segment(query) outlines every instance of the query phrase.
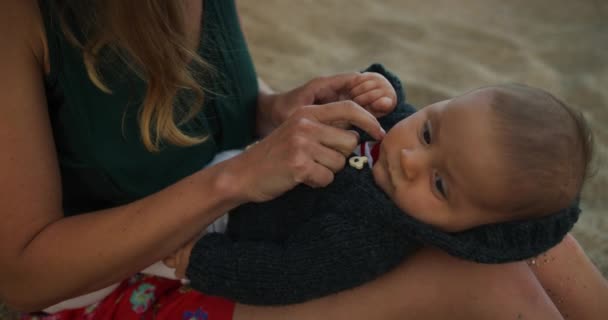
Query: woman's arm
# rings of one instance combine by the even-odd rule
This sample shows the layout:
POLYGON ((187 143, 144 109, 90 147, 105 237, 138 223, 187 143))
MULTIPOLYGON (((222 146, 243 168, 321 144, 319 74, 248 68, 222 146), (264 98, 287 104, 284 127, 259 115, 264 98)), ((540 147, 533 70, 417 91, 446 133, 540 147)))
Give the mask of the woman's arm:
POLYGON ((302 182, 317 186, 325 185, 333 179, 333 175, 344 163, 344 153, 350 153, 356 144, 355 135, 324 124, 339 119, 361 126, 377 137, 382 135, 380 126, 373 117, 352 102, 305 108, 300 110, 262 142, 241 155, 205 170, 200 171, 157 193, 125 206, 64 218, 62 208, 61 181, 44 92, 43 82, 44 72, 48 66, 44 30, 36 0, 0 2, 0 114, 0 276, 0 298, 20 310, 36 310, 73 296, 92 291, 118 281, 168 255, 193 237, 215 218, 242 202, 268 200, 302 182), (250 169, 253 163, 258 164, 255 171, 250 169))
POLYGON ((574 237, 568 234, 562 242, 542 255, 528 261, 528 265, 552 300, 565 318, 574 319, 604 319, 608 314, 608 283, 588 258, 574 237))
POLYGON ((216 217, 235 205, 219 168, 202 171, 146 199, 121 207, 63 219, 60 177, 44 93, 43 80, 46 56, 44 31, 36 2, 32 1, 3 1, 0 5, 0 109, 0 250, 0 298, 19 309, 35 310, 71 296, 102 287, 122 279, 139 269, 167 255, 190 239, 216 217))
POLYGON ((280 123, 280 120, 273 118, 271 110, 272 104, 275 94, 274 90, 262 79, 258 77, 258 84, 259 88, 256 118, 256 132, 259 136, 263 137, 269 134, 276 127, 275 123, 280 123))

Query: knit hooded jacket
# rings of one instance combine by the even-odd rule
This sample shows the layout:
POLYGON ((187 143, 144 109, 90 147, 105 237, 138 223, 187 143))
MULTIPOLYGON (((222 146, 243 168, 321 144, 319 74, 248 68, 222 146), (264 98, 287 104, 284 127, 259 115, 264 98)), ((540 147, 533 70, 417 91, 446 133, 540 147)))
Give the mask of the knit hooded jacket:
MULTIPOLYGON (((328 187, 316 189, 301 185, 273 200, 262 203, 248 203, 231 211, 226 234, 210 233, 202 237, 192 249, 187 272, 193 289, 212 295, 222 296, 241 303, 259 305, 281 305, 301 302, 357 286, 373 279, 395 267, 421 246, 426 245, 437 247, 456 257, 482 263, 501 263, 526 259, 538 255, 559 243, 576 222, 580 211, 576 202, 567 208, 540 218, 484 225, 456 233, 448 233, 415 219, 399 209, 375 183, 370 168, 356 169, 347 167, 335 175, 334 181, 328 187)), ((414 108, 405 102, 405 93, 398 78, 386 70, 382 65, 374 64, 365 70, 382 74, 391 82, 397 93, 398 101, 395 111, 378 120, 387 131, 399 121, 415 112, 414 108)), ((368 135, 359 131, 363 141, 371 139, 368 135)))

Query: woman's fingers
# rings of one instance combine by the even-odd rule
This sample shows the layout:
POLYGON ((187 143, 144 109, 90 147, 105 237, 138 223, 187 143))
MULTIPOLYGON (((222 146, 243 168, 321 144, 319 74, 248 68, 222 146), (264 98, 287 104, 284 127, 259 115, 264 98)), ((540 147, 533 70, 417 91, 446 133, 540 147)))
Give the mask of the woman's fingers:
POLYGON ((378 121, 373 115, 356 103, 352 101, 339 101, 322 105, 305 107, 309 109, 303 110, 303 112, 310 112, 311 116, 315 118, 319 122, 330 125, 335 122, 344 122, 357 127, 371 135, 375 139, 379 140, 383 138, 386 132, 382 128, 378 121))
POLYGON ((301 183, 303 183, 313 188, 324 187, 328 185, 333 181, 334 177, 334 173, 329 169, 323 165, 312 161, 309 165, 309 169, 304 171, 297 180, 301 183))
POLYGON ((323 124, 319 124, 319 127, 315 133, 315 135, 321 145, 326 149, 334 151, 335 155, 344 157, 350 155, 356 147, 359 142, 359 134, 353 130, 346 130, 323 124))
POLYGON ((320 77, 314 79, 310 81, 308 85, 318 88, 328 89, 332 91, 337 92, 345 90, 349 90, 357 84, 362 75, 363 74, 355 72, 346 73, 338 74, 330 76, 320 77))
POLYGON ((353 151, 357 144, 358 136, 354 133, 343 132, 338 129, 331 127, 327 127, 327 129, 336 131, 336 135, 342 135, 342 137, 337 137, 328 139, 326 138, 319 140, 320 144, 314 144, 311 152, 313 160, 327 168, 333 172, 337 172, 344 168, 346 160, 345 158, 353 151))
POLYGON ((333 180, 333 174, 343 168, 348 155, 352 152, 358 143, 358 134, 353 131, 336 128, 332 124, 336 122, 343 122, 355 125, 380 140, 383 136, 384 131, 374 116, 352 101, 341 101, 318 106, 311 106, 302 109, 301 114, 296 113, 294 117, 303 116, 299 121, 302 134, 308 134, 309 153, 303 153, 303 157, 310 156, 308 166, 304 176, 299 178, 303 183, 313 187, 325 186, 333 180))
POLYGON ((342 101, 321 105, 310 105, 299 108, 292 113, 286 121, 257 144, 245 151, 241 155, 227 161, 224 165, 232 166, 231 172, 237 172, 240 177, 236 187, 247 201, 260 202, 270 200, 301 183, 314 187, 325 186, 333 181, 334 173, 342 169, 348 155, 355 149, 359 138, 356 132, 339 128, 334 125, 340 122, 355 126, 367 132, 375 139, 382 139, 385 133, 375 117, 353 101, 342 101))

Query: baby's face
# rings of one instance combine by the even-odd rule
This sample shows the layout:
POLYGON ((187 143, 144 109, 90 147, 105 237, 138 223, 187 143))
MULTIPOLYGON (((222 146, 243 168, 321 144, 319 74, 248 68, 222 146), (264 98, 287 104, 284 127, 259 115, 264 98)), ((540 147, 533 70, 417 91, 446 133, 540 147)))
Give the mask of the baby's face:
POLYGON ((499 183, 502 161, 498 156, 496 148, 492 142, 491 118, 488 94, 492 93, 490 89, 480 89, 452 99, 429 105, 395 125, 387 134, 381 144, 379 159, 373 167, 373 173, 375 181, 401 209, 420 220, 450 232, 460 231, 482 224, 497 222, 499 215, 488 208, 499 199, 504 198, 499 183))

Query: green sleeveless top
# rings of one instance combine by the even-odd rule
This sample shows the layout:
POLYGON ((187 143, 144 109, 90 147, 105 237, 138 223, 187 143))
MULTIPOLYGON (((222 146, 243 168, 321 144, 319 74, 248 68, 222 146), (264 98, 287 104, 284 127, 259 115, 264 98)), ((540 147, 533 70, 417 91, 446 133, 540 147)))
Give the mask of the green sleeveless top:
POLYGON ((191 121, 180 127, 188 133, 199 134, 208 134, 209 138, 201 144, 190 147, 164 146, 159 153, 148 152, 141 141, 137 119, 137 112, 145 94, 145 83, 129 72, 125 65, 117 62, 102 66, 101 73, 112 94, 107 94, 98 89, 88 78, 80 50, 70 44, 61 31, 58 18, 50 7, 50 0, 39 0, 44 19, 49 49, 51 70, 45 81, 49 114, 59 159, 62 182, 64 211, 66 216, 125 204, 154 193, 203 168, 219 151, 244 147, 252 141, 254 132, 258 85, 254 67, 241 30, 233 0, 205 0, 204 4, 200 42, 198 52, 204 60, 213 65, 216 72, 205 84, 209 91, 206 95, 203 110, 191 121))

